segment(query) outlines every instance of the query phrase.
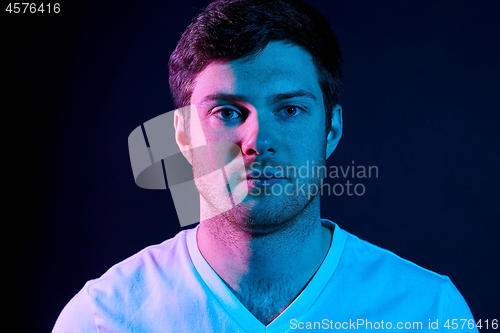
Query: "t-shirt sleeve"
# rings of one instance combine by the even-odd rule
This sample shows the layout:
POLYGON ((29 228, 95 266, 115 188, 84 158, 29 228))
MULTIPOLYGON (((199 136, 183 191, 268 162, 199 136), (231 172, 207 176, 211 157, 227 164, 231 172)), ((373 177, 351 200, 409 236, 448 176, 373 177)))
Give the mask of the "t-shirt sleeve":
POLYGON ((443 320, 439 324, 441 331, 446 332, 452 331, 479 332, 476 327, 476 323, 472 314, 464 298, 449 278, 446 277, 448 281, 447 286, 445 300, 442 311, 443 315, 440 320, 443 320), (458 327, 454 325, 455 323, 459 326, 458 327), (449 325, 448 328, 444 325, 449 325), (471 325, 473 321, 474 325, 471 325))
POLYGON ((87 284, 85 287, 78 292, 63 309, 58 318, 53 328, 52 333, 94 333, 98 332, 95 325, 94 314, 90 305, 87 284))

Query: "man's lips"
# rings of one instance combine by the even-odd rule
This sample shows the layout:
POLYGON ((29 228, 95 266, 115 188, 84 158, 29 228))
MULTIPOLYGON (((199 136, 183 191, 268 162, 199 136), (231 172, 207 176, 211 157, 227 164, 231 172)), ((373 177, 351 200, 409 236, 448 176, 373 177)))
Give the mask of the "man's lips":
POLYGON ((261 170, 248 170, 244 176, 240 176, 237 180, 259 180, 263 181, 273 179, 284 179, 283 172, 281 171, 269 169, 265 169, 261 170))

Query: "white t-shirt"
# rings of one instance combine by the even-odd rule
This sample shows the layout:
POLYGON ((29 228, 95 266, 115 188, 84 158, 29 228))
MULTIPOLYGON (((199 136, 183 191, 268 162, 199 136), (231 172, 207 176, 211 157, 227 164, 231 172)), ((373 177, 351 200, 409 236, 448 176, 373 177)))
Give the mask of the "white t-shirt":
POLYGON ((371 244, 341 229, 332 221, 322 220, 324 225, 334 230, 330 248, 321 266, 300 295, 276 318, 267 327, 256 319, 239 301, 201 255, 196 242, 196 228, 182 231, 173 238, 157 245, 150 246, 112 267, 100 278, 88 281, 80 292, 74 296, 61 313, 53 329, 53 333, 90 332, 115 333, 122 332, 279 332, 303 330, 373 330, 384 329, 440 332, 463 331, 479 332, 473 324, 473 317, 465 301, 448 277, 429 271, 401 258, 389 251, 371 244))

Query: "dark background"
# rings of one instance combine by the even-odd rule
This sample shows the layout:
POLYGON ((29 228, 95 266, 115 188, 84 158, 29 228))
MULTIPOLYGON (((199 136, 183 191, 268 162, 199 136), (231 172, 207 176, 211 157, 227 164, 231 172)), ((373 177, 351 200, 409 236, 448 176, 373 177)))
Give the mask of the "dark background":
MULTIPOLYGON (((4 276, 12 332, 49 332, 64 306, 86 281, 100 276, 113 265, 147 246, 174 236, 180 229, 169 191, 145 190, 135 186, 126 143, 130 132, 144 122, 173 108, 168 87, 168 58, 192 17, 209 2, 203 1, 130 1, 120 2, 74 1, 61 4, 61 14, 15 14, 1 13, 3 150, 4 172, 4 229, 4 276)), ((344 135, 328 164, 346 167, 350 165, 378 166, 379 178, 349 180, 366 185, 364 196, 329 196, 322 198, 322 216, 338 223, 342 228, 435 272, 449 276, 467 301, 476 319, 500 319, 499 290, 499 130, 499 3, 495 1, 406 1, 394 0, 308 1, 328 17, 339 39, 344 57, 345 90, 341 98, 344 120, 344 135)))

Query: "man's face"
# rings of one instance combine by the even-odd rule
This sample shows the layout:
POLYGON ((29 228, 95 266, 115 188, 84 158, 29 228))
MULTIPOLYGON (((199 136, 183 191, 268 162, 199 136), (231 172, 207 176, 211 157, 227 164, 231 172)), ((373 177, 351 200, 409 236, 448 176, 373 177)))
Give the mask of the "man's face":
MULTIPOLYGON (((325 112, 322 93, 311 55, 301 47, 280 42, 272 42, 257 56, 226 62, 212 62, 196 77, 191 99, 192 111, 197 113, 201 130, 192 128, 190 132, 191 146, 198 147, 206 144, 215 146, 219 142, 227 142, 240 146, 246 172, 233 168, 225 177, 236 185, 232 192, 245 193, 248 188, 248 195, 231 211, 224 214, 236 223, 243 223, 248 227, 264 231, 278 227, 301 214, 313 199, 319 188, 321 178, 311 170, 325 164, 326 139, 325 126, 325 112), (316 184, 316 189, 310 184, 316 184)), ((226 190, 226 184, 197 180, 196 184, 201 196, 215 210, 221 212, 219 200, 226 190)), ((196 149, 193 154, 193 172, 215 163, 205 154, 196 154, 196 149)), ((228 154, 227 161, 234 160, 234 150, 228 154)))

